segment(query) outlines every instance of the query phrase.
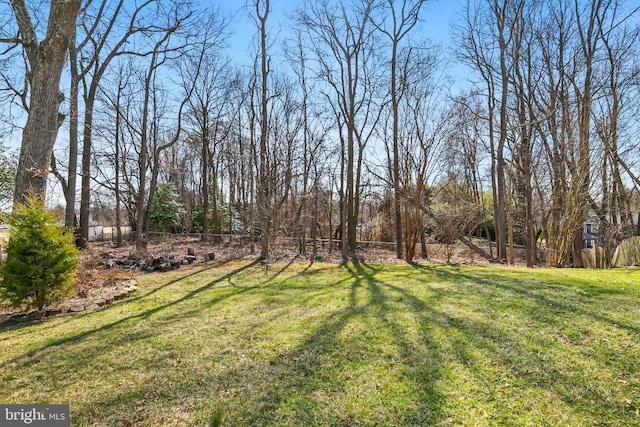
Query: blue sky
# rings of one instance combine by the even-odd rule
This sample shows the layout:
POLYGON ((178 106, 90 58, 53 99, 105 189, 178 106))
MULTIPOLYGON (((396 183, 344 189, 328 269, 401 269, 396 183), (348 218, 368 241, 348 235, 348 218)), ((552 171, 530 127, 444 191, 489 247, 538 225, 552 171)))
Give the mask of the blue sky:
MULTIPOLYGON (((452 33, 451 24, 456 21, 457 14, 461 12, 466 0, 429 0, 422 12, 422 21, 416 31, 422 31, 421 36, 428 39, 434 44, 446 48, 452 44, 452 33)), ((227 16, 232 16, 230 29, 231 34, 228 41, 229 47, 229 53, 237 62, 244 62, 242 58, 247 57, 245 65, 251 64, 251 43, 256 31, 255 26, 247 15, 248 11, 242 6, 245 2, 237 0, 220 0, 216 3, 212 1, 212 5, 219 5, 223 14, 227 16)), ((272 28, 280 30, 279 35, 286 35, 289 28, 292 24, 287 16, 303 4, 303 0, 271 0, 271 12, 269 18, 272 28)))

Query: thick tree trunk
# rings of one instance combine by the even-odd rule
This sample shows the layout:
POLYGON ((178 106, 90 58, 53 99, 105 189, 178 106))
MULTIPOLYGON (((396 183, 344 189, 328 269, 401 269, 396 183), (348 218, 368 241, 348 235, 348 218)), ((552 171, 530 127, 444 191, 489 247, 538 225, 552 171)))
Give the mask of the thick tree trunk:
POLYGON ((23 133, 14 194, 14 205, 25 202, 30 193, 46 196, 47 177, 53 149, 59 128, 64 118, 58 110, 64 98, 59 88, 62 69, 66 60, 70 38, 74 30, 76 18, 80 7, 80 0, 55 0, 51 2, 46 38, 39 44, 24 0, 12 0, 11 4, 23 38, 23 44, 28 56, 30 71, 28 75, 30 87, 30 100, 28 117, 23 133))

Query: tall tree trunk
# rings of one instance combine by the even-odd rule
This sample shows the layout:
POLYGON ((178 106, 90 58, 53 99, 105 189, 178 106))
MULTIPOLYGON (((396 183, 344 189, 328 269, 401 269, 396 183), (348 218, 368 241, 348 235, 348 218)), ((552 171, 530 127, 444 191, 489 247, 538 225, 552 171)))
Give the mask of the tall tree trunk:
MULTIPOLYGON (((580 4, 579 0, 574 0, 575 11, 577 20, 577 26, 580 42, 580 46, 584 59, 585 74, 582 83, 582 91, 576 86, 579 107, 578 128, 579 139, 578 160, 575 179, 579 182, 576 205, 578 222, 575 226, 575 235, 573 253, 574 267, 581 268, 583 264, 581 253, 582 245, 582 225, 588 216, 589 208, 590 167, 591 163, 590 158, 590 144, 593 91, 593 68, 600 35, 598 33, 602 30, 603 18, 612 1, 594 0, 590 4, 588 20, 585 26, 580 10, 580 4)), ((577 85, 578 81, 573 83, 577 85)))
POLYGON ((140 150, 138 154, 138 186, 136 198, 135 234, 136 250, 146 250, 147 244, 147 237, 145 234, 145 214, 147 210, 146 201, 147 172, 148 150, 149 107, 151 88, 151 82, 156 66, 156 59, 157 51, 153 53, 149 68, 145 80, 140 138, 140 150))
POLYGON ((494 5, 499 36, 501 92, 500 107, 500 115, 499 132, 496 157, 496 180, 497 202, 495 215, 496 229, 497 253, 498 258, 502 260, 507 258, 506 247, 506 241, 507 237, 506 228, 505 208, 506 198, 505 165, 504 154, 507 135, 507 119, 509 80, 510 68, 507 63, 507 56, 508 42, 505 32, 509 31, 506 21, 506 16, 507 0, 503 2, 502 7, 499 7, 496 0, 494 5))
POLYGON ((268 97, 267 89, 269 69, 269 58, 267 52, 267 40, 266 23, 270 10, 270 0, 264 0, 264 9, 261 14, 259 6, 261 0, 255 0, 256 14, 259 21, 260 41, 260 76, 261 80, 260 119, 259 166, 258 201, 258 216, 260 223, 262 236, 260 242, 260 259, 267 259, 269 255, 270 226, 269 191, 269 180, 267 175, 268 115, 268 97))
POLYGON ((400 176, 399 153, 399 111, 396 76, 397 60, 397 41, 394 40, 392 46, 391 69, 391 96, 393 120, 392 139, 393 137, 393 169, 394 203, 395 226, 396 240, 396 259, 403 259, 403 231, 401 201, 400 176))
POLYGON ((209 231, 209 185, 208 178, 209 165, 208 163, 209 153, 208 122, 208 111, 204 110, 203 113, 203 119, 201 149, 201 159, 202 179, 201 183, 202 201, 203 214, 202 215, 202 233, 207 234, 209 231))
POLYGON ((82 237, 80 247, 85 248, 88 241, 88 237, 90 210, 91 178, 91 161, 92 139, 94 105, 98 87, 98 79, 93 79, 90 86, 89 91, 84 100, 85 104, 85 115, 83 129, 83 146, 81 168, 81 190, 80 213, 80 232, 82 237))
MULTIPOLYGON (((116 243, 117 247, 122 246, 122 231, 121 208, 120 176, 120 132, 121 120, 119 112, 119 108, 116 108, 115 139, 114 143, 115 145, 115 153, 114 166, 115 180, 114 184, 115 190, 115 199, 116 205, 115 209, 116 243)), ((118 106, 120 101, 120 92, 121 88, 119 86, 118 91, 118 106)))
POLYGON ((387 0, 387 6, 391 17, 392 27, 388 30, 382 26, 377 26, 379 30, 389 38, 391 42, 390 75, 390 89, 392 112, 393 165, 391 178, 394 191, 394 207, 396 243, 396 259, 403 259, 403 231, 401 201, 402 196, 400 183, 401 181, 399 159, 399 124, 400 120, 399 107, 399 102, 406 85, 404 84, 398 85, 398 71, 397 66, 399 45, 405 37, 417 24, 420 10, 427 0, 417 0, 413 1, 405 0, 387 0), (395 9, 399 3, 399 11, 395 9))
POLYGON ((356 209, 356 198, 359 192, 357 188, 354 175, 355 161, 355 134, 356 130, 355 115, 355 104, 356 88, 357 82, 354 80, 352 59, 348 54, 346 59, 347 63, 348 98, 347 121, 347 144, 346 179, 346 239, 347 247, 346 249, 348 257, 354 259, 356 252, 357 219, 358 213, 356 209))
POLYGON ((31 192, 44 198, 46 194, 48 171, 58 130, 64 119, 59 109, 64 97, 59 88, 62 70, 67 57, 68 47, 74 30, 81 0, 51 0, 49 19, 45 38, 39 43, 31 18, 24 0, 11 0, 11 5, 23 39, 23 45, 27 54, 29 66, 28 78, 30 87, 29 114, 23 132, 14 195, 14 205, 24 203, 31 192))
POLYGON ((69 112, 70 116, 69 121, 69 153, 67 183, 67 191, 65 195, 66 206, 65 211, 65 226, 70 228, 76 226, 75 204, 76 200, 77 166, 78 160, 78 131, 79 117, 78 102, 80 78, 77 65, 77 53, 75 47, 75 30, 69 45, 70 83, 69 112))

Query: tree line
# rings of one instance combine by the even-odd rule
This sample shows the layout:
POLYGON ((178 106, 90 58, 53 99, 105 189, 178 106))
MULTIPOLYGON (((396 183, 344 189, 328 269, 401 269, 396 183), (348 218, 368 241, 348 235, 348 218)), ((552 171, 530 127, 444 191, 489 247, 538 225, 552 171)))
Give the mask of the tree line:
POLYGON ((254 29, 248 67, 235 63, 225 42, 233 29, 232 21, 217 10, 184 0, 108 1, 52 1, 49 11, 35 8, 21 0, 2 3, 1 68, 4 122, 13 127, 25 116, 13 202, 20 203, 32 191, 45 196, 49 177, 54 176, 65 194, 66 226, 78 228, 80 246, 87 243, 90 218, 113 211, 112 225, 127 223, 134 227, 137 248, 144 249, 149 230, 161 228, 218 234, 242 233, 256 237, 260 257, 268 258, 272 239, 279 235, 332 238, 345 263, 355 257, 359 239, 374 238, 395 242, 397 257, 410 261, 425 253, 425 235, 442 240, 459 239, 493 260, 514 261, 513 246, 524 245, 527 266, 538 264, 538 249, 546 248, 551 266, 582 266, 583 225, 593 215, 599 224, 598 241, 610 258, 621 240, 640 233, 637 166, 640 8, 625 0, 468 0, 452 28, 455 44, 450 56, 426 38, 431 18, 427 0, 310 0, 288 14, 284 33, 272 18, 278 3, 270 0, 250 0, 240 11, 254 29), (495 242, 488 252, 472 243, 471 236, 483 236, 495 242), (447 70, 454 64, 465 69, 465 81, 453 81, 447 70))

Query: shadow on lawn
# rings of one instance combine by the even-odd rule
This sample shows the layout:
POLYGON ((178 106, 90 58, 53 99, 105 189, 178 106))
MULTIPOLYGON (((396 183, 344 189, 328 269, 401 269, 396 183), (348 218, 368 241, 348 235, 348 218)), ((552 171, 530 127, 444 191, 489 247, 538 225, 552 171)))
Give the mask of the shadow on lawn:
MULTIPOLYGON (((474 292, 488 292, 484 297, 517 298, 523 301, 531 297, 526 292, 517 294, 518 285, 492 284, 485 279, 465 274, 460 270, 422 269, 426 278, 457 284, 463 279, 470 286, 463 291, 430 289, 430 296, 417 297, 413 290, 377 279, 379 269, 364 263, 346 267, 351 276, 348 305, 333 312, 290 351, 270 361, 269 365, 246 366, 209 378, 212 383, 245 383, 251 385, 242 397, 244 404, 228 410, 242 413, 243 425, 274 425, 291 423, 303 425, 423 425, 463 423, 454 416, 476 408, 463 401, 451 402, 456 393, 447 382, 453 380, 461 385, 471 382, 471 399, 479 396, 477 404, 483 410, 494 407, 496 401, 502 401, 502 408, 487 417, 500 425, 528 422, 546 414, 536 414, 530 400, 518 407, 519 396, 529 392, 539 394, 550 393, 553 397, 545 404, 552 406, 561 402, 565 409, 550 416, 547 422, 565 422, 575 416, 595 422, 617 412, 632 411, 610 397, 611 391, 605 383, 594 383, 588 372, 571 372, 573 362, 583 368, 594 362, 589 351, 556 361, 554 354, 538 354, 549 349, 548 336, 527 336, 529 347, 523 343, 522 330, 509 330, 508 321, 496 322, 486 319, 449 313, 439 304, 448 297, 451 303, 465 304, 464 300, 450 300, 454 292, 453 298, 472 298, 474 292), (363 319, 387 334, 398 353, 389 365, 392 380, 407 383, 407 395, 399 400, 391 398, 389 402, 405 404, 403 408, 386 408, 383 397, 379 406, 366 407, 370 414, 349 407, 348 402, 328 410, 327 395, 339 400, 350 393, 349 375, 358 376, 351 370, 358 365, 358 345, 367 342, 349 341, 350 348, 345 347, 343 332, 363 319), (419 339, 397 318, 408 313, 415 319, 419 339), (257 384, 252 373, 269 370, 265 384, 257 384), (376 418, 376 413, 391 414, 396 410, 396 418, 376 418), (345 378, 336 373, 342 371, 345 378)), ((540 322, 534 303, 531 310, 524 310, 517 323, 540 322)), ((539 304, 555 303, 563 308, 561 292, 556 300, 547 296, 539 304)), ((360 398, 366 401, 367 391, 362 389, 360 398)))
MULTIPOLYGON (((407 292, 400 292, 401 298, 393 298, 392 292, 397 292, 398 288, 374 278, 380 269, 361 263, 354 263, 352 273, 355 283, 364 283, 370 294, 369 303, 374 310, 377 317, 393 338, 395 347, 399 350, 405 377, 412 379, 416 391, 414 404, 417 408, 404 421, 416 425, 427 422, 432 425, 441 421, 447 416, 444 407, 447 398, 436 384, 442 379, 443 355, 433 337, 431 330, 433 326, 442 327, 446 325, 446 319, 424 301, 407 292), (418 330, 418 340, 410 335, 406 327, 397 321, 399 314, 410 312, 417 322, 418 330)), ((436 291, 428 301, 435 305, 443 296, 436 291)))
MULTIPOLYGON (((382 280, 384 270, 362 263, 340 268, 349 275, 332 278, 332 282, 289 288, 284 267, 259 286, 242 286, 233 279, 255 267, 255 263, 242 266, 165 304, 67 338, 61 338, 2 364, 0 368, 22 369, 40 363, 53 365, 53 371, 62 373, 85 369, 83 361, 101 357, 101 353, 125 344, 148 339, 175 322, 191 322, 226 299, 258 288, 277 294, 285 307, 298 305, 308 293, 320 296, 333 291, 345 301, 319 318, 299 340, 277 348, 265 356, 252 356, 253 343, 247 341, 232 348, 233 354, 215 353, 221 360, 201 360, 209 369, 180 365, 185 349, 162 348, 152 356, 132 354, 134 368, 148 370, 150 378, 133 387, 115 388, 112 393, 89 402, 74 402, 85 423, 149 425, 163 421, 156 415, 174 409, 199 414, 195 424, 206 424, 207 413, 222 412, 223 418, 237 425, 411 425, 464 424, 451 412, 473 410, 475 404, 488 408, 516 404, 505 413, 490 414, 489 424, 522 424, 527 408, 517 407, 519 395, 536 392, 542 387, 571 412, 599 420, 598 407, 613 412, 621 410, 604 384, 593 384, 593 379, 568 372, 567 361, 557 361, 554 355, 537 353, 557 337, 528 334, 523 346, 522 327, 527 324, 541 325, 545 322, 561 322, 563 314, 577 313, 608 324, 608 318, 567 301, 563 289, 544 294, 530 287, 466 273, 464 269, 416 266, 401 273, 418 284, 382 280), (213 298, 198 301, 194 310, 166 313, 162 318, 142 323, 153 315, 195 297, 225 281, 232 285, 213 298), (523 306, 517 314, 512 331, 498 309, 485 301, 510 300, 523 306), (480 402, 457 402, 453 381, 472 382, 480 402), (466 306, 471 313, 449 311, 448 306, 466 306), (551 306, 558 312, 542 316, 538 310, 551 306), (233 366, 221 367, 228 356, 236 362, 233 366), (517 384, 517 389, 505 389, 505 380, 517 384), (113 329, 123 327, 122 333, 114 338, 113 329), (125 418, 116 418, 117 413, 127 414, 125 418), (448 286, 431 286, 431 281, 448 286), (130 331, 123 326, 137 326, 130 331)), ((591 355, 577 352, 572 359, 582 364, 591 355)), ((153 296, 155 290, 138 298, 153 296)), ((231 338, 244 339, 238 332, 231 338)), ((178 281, 161 286, 178 285, 178 281)), ((544 422, 554 424, 554 418, 544 422)))
MULTIPOLYGON (((552 280, 545 282, 538 280, 534 283, 525 279, 535 274, 535 270, 525 273, 522 280, 514 280, 514 273, 504 274, 498 269, 493 269, 482 275, 465 273, 463 269, 452 267, 449 271, 437 268, 413 264, 414 269, 437 275, 447 281, 464 281, 477 285, 479 289, 488 289, 499 290, 535 303, 528 305, 530 315, 538 320, 551 321, 555 320, 547 316, 541 318, 540 314, 544 311, 549 311, 549 307, 553 308, 553 314, 569 315, 574 314, 582 315, 611 326, 620 327, 640 337, 640 327, 625 322, 619 319, 613 319, 586 308, 591 301, 592 296, 607 297, 626 294, 622 291, 613 287, 586 284, 577 279, 564 280, 562 286, 552 280), (573 288, 565 286, 567 282, 578 288, 587 288, 586 301, 580 301, 573 288), (540 310, 541 306, 545 310, 540 310)), ((556 321, 558 316, 554 316, 556 321)))
MULTIPOLYGON (((244 425, 287 424, 292 422, 285 414, 293 415, 295 425, 427 425, 437 423, 445 417, 443 406, 445 398, 436 384, 441 378, 442 359, 437 347, 429 337, 428 326, 432 313, 422 301, 418 304, 391 305, 387 290, 389 286, 375 277, 379 269, 362 264, 344 267, 350 273, 350 278, 336 281, 334 287, 350 281, 346 306, 332 312, 293 349, 269 362, 272 382, 265 381, 264 385, 251 384, 255 389, 251 396, 246 396, 244 425), (393 382, 404 383, 405 396, 395 396, 391 390, 385 400, 385 389, 377 391, 362 389, 350 399, 366 401, 373 393, 380 401, 365 403, 363 408, 353 408, 347 397, 352 393, 352 380, 361 381, 360 387, 379 387, 366 382, 377 378, 360 378, 358 370, 378 363, 388 365, 387 377, 377 379, 393 389, 393 382), (370 330, 363 330, 362 335, 382 333, 393 341, 371 342, 351 337, 346 343, 344 333, 350 326, 363 322, 370 326, 370 330), (395 318, 406 308, 410 309, 418 320, 424 341, 418 342, 395 318), (371 357, 371 348, 357 348, 370 345, 379 346, 382 354, 389 343, 393 345, 392 355, 375 356, 373 360, 359 360, 361 354, 371 357), (387 402, 395 406, 386 408, 387 402), (345 399, 341 406, 340 399, 345 399)), ((244 370, 236 370, 214 379, 223 383, 245 375, 244 370)))
MULTIPOLYGON (((219 268, 232 261, 231 259, 214 264, 208 264, 201 268, 197 268, 187 274, 180 276, 161 285, 144 294, 127 298, 126 301, 122 301, 122 303, 126 302, 130 303, 139 300, 143 298, 147 298, 156 293, 170 286, 189 278, 215 268, 219 268)), ((14 332, 26 327, 53 320, 65 315, 74 315, 71 313, 66 313, 66 314, 53 317, 47 317, 31 321, 27 321, 13 324, 0 325, 0 334, 9 331, 14 332)), ((114 306, 108 306, 106 309, 112 308, 114 306)))
MULTIPOLYGON (((514 280, 512 275, 489 269, 486 274, 470 274, 459 268, 444 269, 421 266, 413 266, 419 271, 435 275, 444 281, 470 287, 473 291, 483 294, 485 299, 502 300, 496 307, 503 306, 504 312, 499 309, 487 314, 496 319, 503 315, 510 315, 513 327, 498 327, 497 322, 480 320, 469 316, 451 317, 450 322, 457 333, 453 341, 454 346, 459 349, 460 362, 472 368, 489 361, 511 382, 521 384, 520 388, 536 391, 542 389, 554 394, 568 409, 565 420, 572 421, 572 415, 585 417, 594 423, 615 424, 620 420, 609 420, 612 414, 640 422, 636 408, 628 398, 633 394, 637 395, 637 389, 627 386, 624 380, 616 396, 612 384, 601 376, 624 378, 634 374, 634 344, 628 344, 627 348, 603 349, 599 358, 591 343, 582 343, 586 337, 593 342, 608 343, 607 335, 591 337, 590 328, 599 323, 609 329, 622 328, 628 332, 631 343, 637 342, 639 327, 610 317, 590 300, 576 301, 575 289, 559 283, 527 280, 514 280), (577 327, 581 336, 574 340, 561 332, 565 329, 577 327), (567 322, 578 318, 587 320, 582 325, 568 326, 567 322), (491 359, 482 359, 473 356, 479 349, 491 359), (557 354, 559 349, 564 349, 564 354, 557 354), (536 325, 544 330, 536 330, 536 325)), ((601 290, 595 293, 606 297, 621 292, 601 290)), ((510 391, 497 387, 495 391, 508 395, 510 391)), ((622 307, 611 307, 614 311, 622 307)), ((585 284, 577 281, 576 286, 585 284)))
MULTIPOLYGON (((389 302, 388 285, 376 279, 377 269, 363 265, 346 267, 350 285, 345 291, 344 280, 339 280, 330 285, 337 293, 341 288, 345 293, 345 303, 325 316, 297 343, 289 349, 262 360, 249 360, 225 371, 204 373, 197 381, 197 385, 189 391, 200 399, 199 405, 206 407, 206 401, 217 401, 212 406, 218 411, 231 413, 231 424, 238 425, 428 425, 443 419, 444 396, 435 384, 441 379, 440 368, 443 362, 438 348, 428 336, 428 326, 433 320, 433 314, 422 301, 414 298, 401 305, 389 302), (411 309, 421 328, 423 342, 417 342, 397 320, 398 310, 411 309), (352 334, 346 330, 363 323, 377 329, 352 334), (385 390, 386 385, 393 389, 396 381, 405 385, 397 390, 407 394, 398 398, 395 391, 385 390), (378 363, 389 367, 389 371, 375 371, 378 363), (381 332, 385 338, 371 340, 362 336, 371 335, 375 337, 381 332), (378 346, 381 353, 374 352, 373 359, 370 345, 378 346), (385 350, 391 344, 394 350, 385 350)), ((168 402, 182 401, 184 392, 180 387, 158 389, 156 384, 141 384, 138 388, 115 394, 108 399, 92 404, 93 408, 115 408, 144 399, 152 399, 156 393, 162 393, 168 402)), ((176 377, 168 379, 170 383, 181 381, 176 377)))
MULTIPOLYGON (((181 297, 166 303, 130 316, 125 317, 105 325, 70 336, 53 340, 42 346, 0 364, 0 369, 8 365, 23 362, 27 364, 36 362, 40 353, 48 350, 55 351, 55 347, 79 343, 91 336, 129 325, 147 319, 151 316, 173 306, 189 300, 201 293, 226 280, 254 267, 259 262, 253 262, 244 265, 212 281, 201 287, 191 291, 181 297)), ((178 283, 186 278, 199 274, 212 267, 208 267, 173 280, 144 294, 121 303, 107 308, 108 311, 124 305, 151 298, 155 294, 161 290, 178 283)), ((95 348, 97 354, 101 347, 107 348, 118 344, 122 341, 128 341, 134 339, 142 339, 153 334, 149 330, 144 333, 139 332, 133 334, 128 332, 123 334, 116 340, 112 339, 95 348)), ((218 298, 218 302, 230 296, 246 292, 253 288, 240 288, 218 298)), ((89 352, 83 357, 92 357, 89 352)), ((92 313, 82 313, 87 316, 92 313)))

